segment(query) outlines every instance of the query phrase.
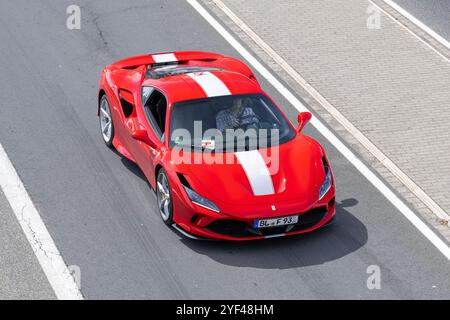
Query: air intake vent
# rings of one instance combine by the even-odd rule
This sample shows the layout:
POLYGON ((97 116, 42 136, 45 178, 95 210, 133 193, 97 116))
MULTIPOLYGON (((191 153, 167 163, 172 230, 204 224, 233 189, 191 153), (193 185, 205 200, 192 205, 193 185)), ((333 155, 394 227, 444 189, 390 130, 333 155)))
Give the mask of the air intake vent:
POLYGON ((167 77, 172 76, 183 74, 201 72, 205 72, 220 71, 223 69, 215 68, 201 67, 181 65, 177 64, 170 64, 172 65, 157 66, 151 65, 153 66, 149 67, 146 73, 146 78, 159 79, 167 77))
POLYGON ((183 174, 179 173, 177 173, 177 175, 182 185, 187 186, 185 187, 191 188, 190 185, 187 180, 184 176, 183 174))

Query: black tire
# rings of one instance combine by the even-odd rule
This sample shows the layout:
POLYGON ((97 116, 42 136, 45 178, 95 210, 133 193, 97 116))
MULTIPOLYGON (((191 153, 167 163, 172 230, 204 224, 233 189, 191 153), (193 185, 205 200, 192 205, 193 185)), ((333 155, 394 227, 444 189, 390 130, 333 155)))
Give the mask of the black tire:
POLYGON ((110 148, 114 148, 113 145, 113 141, 115 132, 114 128, 114 124, 112 119, 110 105, 106 95, 105 93, 101 98, 100 100, 99 117, 99 121, 101 133, 103 140, 108 147, 110 148), (110 130, 109 139, 107 136, 109 135, 105 135, 103 131, 102 121, 104 121, 104 118, 102 118, 102 107, 106 107, 109 114, 110 120, 110 126, 111 126, 110 130))
POLYGON ((170 184, 168 177, 164 169, 162 168, 157 172, 156 186, 156 190, 157 202, 158 210, 163 221, 166 225, 171 226, 173 223, 173 201, 170 184), (168 198, 168 205, 163 201, 167 201, 168 198))

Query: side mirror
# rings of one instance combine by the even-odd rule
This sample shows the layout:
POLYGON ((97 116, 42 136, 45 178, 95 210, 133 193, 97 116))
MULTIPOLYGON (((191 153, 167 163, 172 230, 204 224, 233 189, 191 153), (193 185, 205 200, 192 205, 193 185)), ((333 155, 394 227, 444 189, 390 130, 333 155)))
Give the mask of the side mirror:
POLYGON ((134 139, 142 142, 154 149, 157 147, 156 143, 151 139, 150 138, 148 134, 145 130, 133 130, 131 134, 134 139))
POLYGON ((309 112, 300 112, 298 116, 298 125, 297 132, 300 132, 304 127, 311 119, 312 118, 312 114, 309 112))

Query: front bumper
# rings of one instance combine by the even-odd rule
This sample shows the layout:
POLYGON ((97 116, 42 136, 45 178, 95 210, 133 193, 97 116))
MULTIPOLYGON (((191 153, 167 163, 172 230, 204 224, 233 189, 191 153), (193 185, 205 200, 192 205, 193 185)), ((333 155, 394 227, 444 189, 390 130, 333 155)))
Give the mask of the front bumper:
POLYGON ((299 222, 296 224, 284 226, 268 228, 254 229, 252 225, 254 219, 238 219, 227 217, 210 220, 209 224, 198 226, 198 220, 195 213, 188 223, 176 223, 174 227, 180 232, 186 236, 191 238, 202 239, 213 239, 237 241, 254 240, 295 235, 309 232, 327 225, 331 223, 334 219, 336 210, 335 207, 334 194, 329 201, 321 204, 305 212, 299 214, 299 222))

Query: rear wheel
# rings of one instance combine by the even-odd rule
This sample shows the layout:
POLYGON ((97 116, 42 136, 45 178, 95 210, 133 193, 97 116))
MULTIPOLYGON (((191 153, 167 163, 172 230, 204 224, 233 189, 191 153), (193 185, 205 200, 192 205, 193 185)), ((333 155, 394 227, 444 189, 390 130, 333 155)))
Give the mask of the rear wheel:
POLYGON ((103 139, 105 143, 108 147, 112 148, 113 146, 112 142, 114 137, 114 125, 112 119, 110 107, 108 100, 106 96, 107 95, 103 95, 100 102, 100 114, 99 112, 100 127, 103 139))
POLYGON ((161 168, 158 172, 157 178, 157 182, 156 191, 158 208, 162 219, 167 226, 173 224, 173 208, 172 197, 170 187, 169 180, 165 171, 161 168))

